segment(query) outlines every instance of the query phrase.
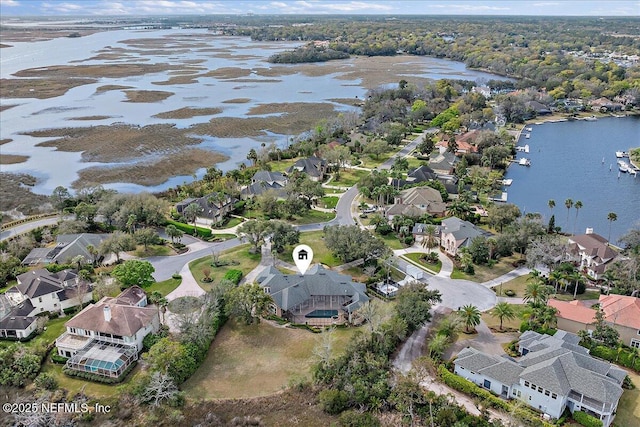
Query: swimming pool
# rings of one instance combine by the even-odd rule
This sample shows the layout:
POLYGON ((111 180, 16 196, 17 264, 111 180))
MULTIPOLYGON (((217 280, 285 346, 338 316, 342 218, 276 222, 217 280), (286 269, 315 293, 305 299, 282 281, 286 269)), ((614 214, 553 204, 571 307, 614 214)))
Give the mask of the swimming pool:
POLYGON ((338 315, 338 310, 315 310, 305 315, 305 318, 330 318, 337 317, 338 315))

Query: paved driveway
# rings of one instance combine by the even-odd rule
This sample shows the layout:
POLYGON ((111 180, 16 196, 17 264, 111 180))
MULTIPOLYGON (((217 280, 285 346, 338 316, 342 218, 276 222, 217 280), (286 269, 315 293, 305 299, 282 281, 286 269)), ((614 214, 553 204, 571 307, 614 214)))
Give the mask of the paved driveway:
POLYGON ((464 305, 471 304, 476 306, 481 311, 485 311, 492 308, 496 303, 497 300, 496 295, 493 291, 477 283, 465 280, 453 280, 449 278, 437 276, 429 276, 420 280, 421 281, 428 284, 429 288, 439 290, 442 296, 442 305, 455 310, 464 305))

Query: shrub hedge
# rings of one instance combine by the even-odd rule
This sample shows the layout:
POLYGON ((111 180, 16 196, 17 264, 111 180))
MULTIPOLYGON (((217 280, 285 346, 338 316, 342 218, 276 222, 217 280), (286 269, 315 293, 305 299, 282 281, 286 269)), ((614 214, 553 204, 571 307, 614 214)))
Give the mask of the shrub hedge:
POLYGON ((633 354, 630 350, 623 347, 619 355, 618 353, 618 349, 599 345, 590 348, 590 354, 595 357, 601 358, 614 363, 619 364, 632 369, 636 371, 640 371, 640 357, 633 354))
POLYGON ((118 378, 106 377, 94 373, 78 371, 66 368, 63 369, 63 373, 69 376, 74 377, 85 379, 95 382, 107 384, 116 384, 122 382, 135 367, 137 364, 137 362, 133 362, 118 378))
POLYGON ((199 227, 195 227, 192 225, 183 223, 169 219, 168 218, 167 223, 174 225, 178 229, 193 236, 195 230, 200 235, 204 237, 212 237, 212 230, 207 228, 199 227))
POLYGON ((223 277, 223 279, 226 279, 232 281, 235 285, 239 285, 238 284, 242 278, 243 274, 241 270, 233 269, 227 271, 223 277))
POLYGON ((574 411, 572 415, 573 419, 577 422, 583 426, 588 427, 602 427, 604 422, 582 411, 574 411))

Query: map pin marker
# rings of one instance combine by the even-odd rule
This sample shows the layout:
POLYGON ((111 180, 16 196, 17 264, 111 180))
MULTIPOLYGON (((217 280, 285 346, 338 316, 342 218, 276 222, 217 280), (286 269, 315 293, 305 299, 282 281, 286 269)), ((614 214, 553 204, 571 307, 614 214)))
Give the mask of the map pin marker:
POLYGON ((294 262, 301 274, 304 275, 307 270, 310 266, 312 262, 313 256, 313 250, 309 246, 305 245, 299 245, 294 248, 292 255, 294 262))

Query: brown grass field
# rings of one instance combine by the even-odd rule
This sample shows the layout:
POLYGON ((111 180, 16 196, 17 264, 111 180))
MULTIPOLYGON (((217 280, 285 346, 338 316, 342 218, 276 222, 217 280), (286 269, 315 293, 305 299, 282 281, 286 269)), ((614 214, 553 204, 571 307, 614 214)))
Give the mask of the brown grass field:
POLYGON ((13 141, 13 139, 7 138, 3 138, 5 139, 0 139, 0 145, 3 145, 13 141))
POLYGON ((153 117, 164 119, 182 119, 191 118, 196 116, 200 116, 213 115, 222 113, 223 109, 219 108, 197 108, 186 107, 179 109, 165 112, 154 115, 153 117))
POLYGON ((50 79, 57 78, 63 78, 67 80, 74 81, 69 78, 119 78, 135 76, 139 76, 147 74, 158 73, 181 69, 182 65, 133 63, 121 64, 80 65, 62 65, 21 70, 14 74, 17 77, 46 78, 50 79))
POLYGON ((54 76, 50 78, 20 79, 0 79, 0 85, 2 88, 2 96, 9 98, 31 98, 44 99, 56 97, 64 95, 67 91, 76 87, 94 83, 98 80, 86 78, 78 78, 74 79, 64 78, 58 78, 54 76))
POLYGON ((95 93, 97 94, 102 93, 109 91, 118 90, 132 89, 133 87, 132 86, 112 85, 104 85, 97 88, 95 93))
POLYGON ((249 98, 233 98, 235 99, 231 99, 223 101, 222 102, 222 103, 235 104, 241 104, 250 102, 252 100, 249 98))
POLYGON ((16 106, 17 105, 0 105, 0 112, 7 110, 16 106))
POLYGON ((29 156, 19 155, 6 154, 2 154, 1 156, 0 154, 0 164, 7 165, 12 164, 16 164, 26 162, 29 158, 29 156))
POLYGON ((159 91, 139 90, 126 90, 125 93, 127 97, 127 102, 142 103, 149 103, 158 102, 164 100, 175 94, 172 92, 159 91))
POLYGON ((39 207, 48 205, 49 201, 48 197, 30 192, 29 187, 37 184, 37 179, 31 175, 0 172, 0 181, 3 185, 0 185, 0 210, 7 211, 16 208, 26 214, 33 213, 38 213, 39 207))
POLYGON ((72 185, 75 189, 88 184, 92 185, 121 182, 128 182, 141 185, 152 186, 161 184, 170 178, 177 175, 190 175, 202 168, 209 167, 228 159, 223 154, 196 148, 190 148, 164 157, 157 161, 141 161, 131 165, 113 167, 107 166, 97 166, 84 169, 79 172, 79 178, 72 185))
POLYGON ((113 117, 110 116, 100 115, 97 115, 93 116, 86 116, 71 118, 67 120, 78 121, 90 121, 103 120, 108 119, 113 117))

